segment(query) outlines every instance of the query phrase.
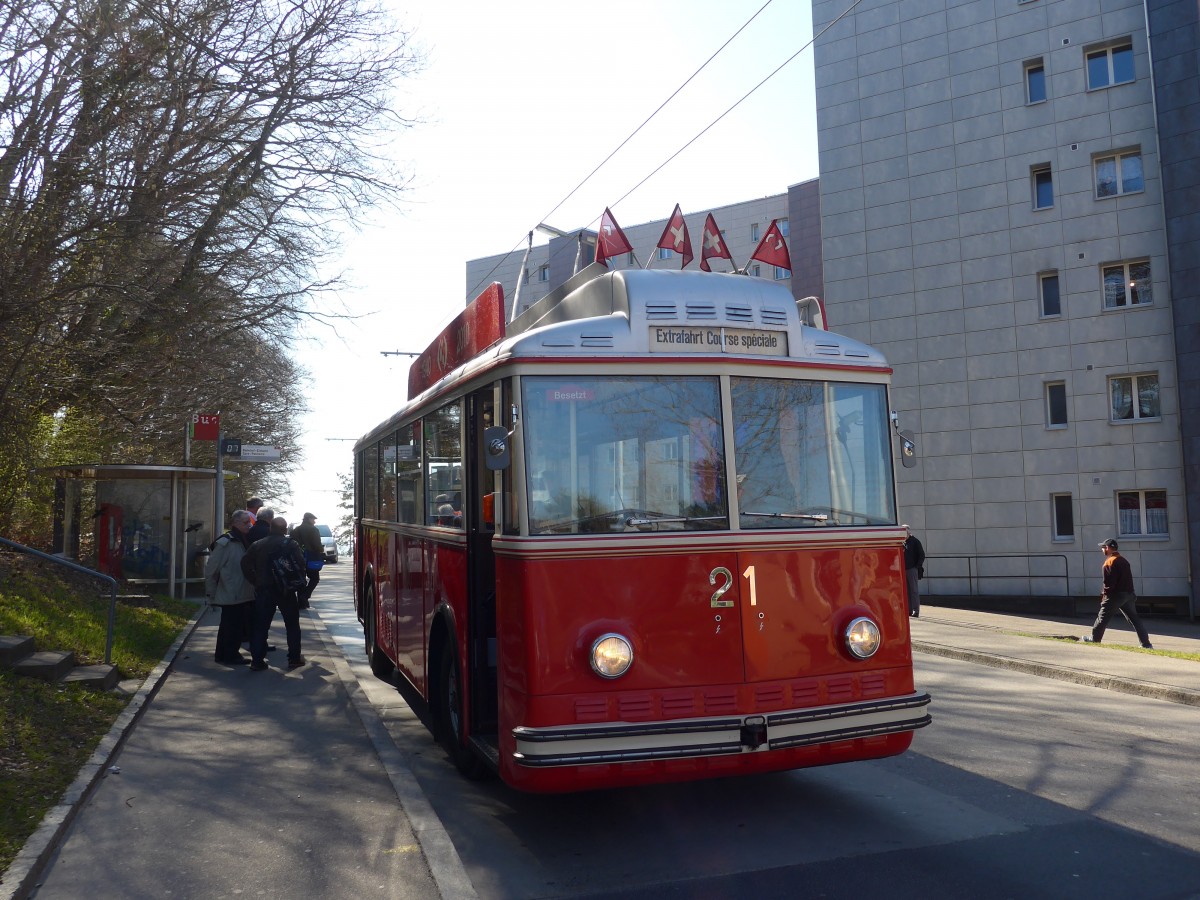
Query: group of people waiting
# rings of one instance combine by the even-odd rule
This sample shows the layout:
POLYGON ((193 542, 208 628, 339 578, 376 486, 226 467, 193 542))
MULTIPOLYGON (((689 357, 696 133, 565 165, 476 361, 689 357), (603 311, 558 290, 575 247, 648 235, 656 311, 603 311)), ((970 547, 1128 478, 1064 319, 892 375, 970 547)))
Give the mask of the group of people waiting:
POLYGON ((248 665, 253 672, 267 669, 266 653, 275 649, 267 640, 276 609, 281 613, 287 636, 287 667, 292 670, 307 664, 301 650, 300 610, 310 607, 310 599, 319 581, 324 553, 314 514, 305 513, 301 524, 294 527, 289 536, 287 520, 264 507, 260 498, 250 498, 245 507, 232 513, 229 530, 214 541, 205 568, 206 593, 209 603, 221 609, 215 649, 215 662, 227 665, 248 665), (242 644, 249 642, 250 658, 241 653, 242 644))

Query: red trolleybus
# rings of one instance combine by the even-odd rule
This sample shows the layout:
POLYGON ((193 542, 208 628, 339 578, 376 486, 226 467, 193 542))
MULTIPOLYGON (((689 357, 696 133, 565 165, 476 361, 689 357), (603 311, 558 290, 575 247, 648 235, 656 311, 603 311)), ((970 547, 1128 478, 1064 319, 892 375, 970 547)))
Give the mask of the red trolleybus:
POLYGON ((356 443, 355 596, 372 670, 381 678, 401 677, 428 705, 430 723, 455 764, 468 776, 495 770, 507 784, 530 791, 564 791, 769 771, 891 756, 908 749, 914 730, 928 724, 928 695, 914 689, 900 527, 896 509, 886 361, 869 346, 808 325, 786 288, 754 277, 665 271, 608 271, 595 263, 506 325, 501 288, 493 284, 413 363, 407 405, 356 443))

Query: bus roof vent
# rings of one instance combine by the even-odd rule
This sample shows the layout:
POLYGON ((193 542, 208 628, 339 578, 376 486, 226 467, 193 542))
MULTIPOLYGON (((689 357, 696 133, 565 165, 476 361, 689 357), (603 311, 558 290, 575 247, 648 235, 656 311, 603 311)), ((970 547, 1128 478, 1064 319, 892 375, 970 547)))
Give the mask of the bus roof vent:
POLYGON ((725 308, 726 317, 729 321, 749 323, 753 322, 752 311, 748 305, 737 305, 727 304, 725 308))
POLYGON ((610 348, 614 347, 614 336, 609 332, 608 334, 583 334, 580 338, 580 346, 584 348, 610 348))
POLYGON ((645 312, 647 320, 672 320, 676 319, 678 314, 676 306, 674 302, 666 301, 648 301, 645 307, 645 312))
POLYGON ((716 311, 715 304, 702 302, 690 302, 686 303, 687 319, 716 319, 716 311))
POLYGON ((816 353, 820 355, 841 356, 841 349, 840 344, 828 342, 816 342, 814 346, 816 353))
POLYGON ((871 354, 861 350, 847 348, 845 352, 845 356, 853 358, 860 358, 867 359, 871 358, 871 354))
POLYGON ((788 322, 786 310, 778 307, 768 307, 764 306, 761 311, 762 322, 764 325, 779 326, 786 326, 788 322))

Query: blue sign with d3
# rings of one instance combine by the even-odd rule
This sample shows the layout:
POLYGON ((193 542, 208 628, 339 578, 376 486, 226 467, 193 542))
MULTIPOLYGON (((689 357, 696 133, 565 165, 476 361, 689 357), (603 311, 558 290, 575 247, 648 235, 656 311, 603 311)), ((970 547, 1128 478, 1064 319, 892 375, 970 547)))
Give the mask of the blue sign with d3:
POLYGON ((222 455, 231 456, 240 456, 242 451, 242 444, 240 439, 234 438, 223 438, 221 442, 221 451, 222 455))

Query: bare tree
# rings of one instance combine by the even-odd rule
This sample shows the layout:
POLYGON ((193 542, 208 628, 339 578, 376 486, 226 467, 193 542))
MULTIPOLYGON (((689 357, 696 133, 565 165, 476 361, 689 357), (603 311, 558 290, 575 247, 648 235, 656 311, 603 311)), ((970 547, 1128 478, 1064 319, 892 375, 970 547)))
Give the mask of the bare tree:
MULTIPOLYGON (((157 453, 190 409, 230 408, 251 385, 237 366, 243 355, 267 363, 272 374, 291 386, 300 375, 285 354, 303 318, 326 318, 314 301, 336 285, 319 279, 320 264, 335 248, 334 225, 353 220, 365 207, 397 198, 407 182, 386 160, 382 143, 408 123, 389 106, 392 87, 423 64, 408 36, 365 0, 27 0, 0 10, 0 273, 0 445, 0 460, 44 417, 68 409, 97 415, 111 435, 110 451, 157 453)), ((297 390, 277 409, 272 398, 251 391, 245 415, 278 430, 303 400, 297 390)))

